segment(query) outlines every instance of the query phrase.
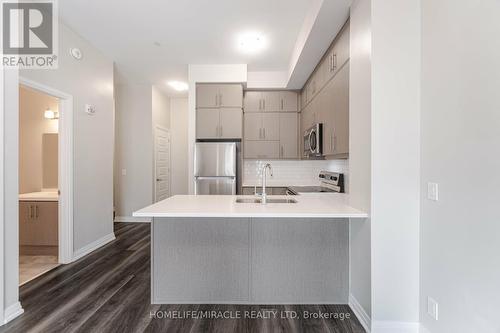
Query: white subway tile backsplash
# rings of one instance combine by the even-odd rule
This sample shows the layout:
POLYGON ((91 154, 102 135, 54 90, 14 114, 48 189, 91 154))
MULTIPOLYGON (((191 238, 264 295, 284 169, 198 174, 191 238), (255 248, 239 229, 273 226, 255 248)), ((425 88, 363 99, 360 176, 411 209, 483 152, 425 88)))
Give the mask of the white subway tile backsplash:
POLYGON ((262 166, 266 163, 270 163, 273 168, 273 177, 268 176, 268 186, 288 186, 319 185, 318 177, 319 172, 324 170, 343 173, 345 178, 346 191, 348 187, 348 172, 349 164, 348 160, 259 160, 245 160, 243 167, 243 186, 261 186, 261 172, 262 166))

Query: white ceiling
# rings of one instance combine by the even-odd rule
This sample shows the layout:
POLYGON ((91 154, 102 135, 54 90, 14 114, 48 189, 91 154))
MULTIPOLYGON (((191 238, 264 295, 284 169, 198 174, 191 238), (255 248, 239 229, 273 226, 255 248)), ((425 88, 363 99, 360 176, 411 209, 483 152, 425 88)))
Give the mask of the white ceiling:
POLYGON ((187 64, 212 64, 247 63, 250 71, 288 71, 293 50, 306 16, 317 0, 155 0, 128 1, 122 0, 65 0, 59 2, 60 14, 63 21, 116 62, 121 73, 147 83, 163 86, 170 95, 176 93, 164 84, 169 80, 178 80, 187 81, 187 64), (242 55, 237 48, 237 40, 238 34, 247 31, 260 31, 269 40, 269 48, 257 55, 242 55))

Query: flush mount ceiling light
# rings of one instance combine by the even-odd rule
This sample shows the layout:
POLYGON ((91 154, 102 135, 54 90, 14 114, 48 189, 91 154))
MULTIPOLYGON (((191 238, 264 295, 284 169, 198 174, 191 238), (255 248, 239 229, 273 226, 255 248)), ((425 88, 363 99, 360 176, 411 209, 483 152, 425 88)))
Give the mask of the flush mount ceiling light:
POLYGON ((178 81, 169 81, 168 84, 171 87, 175 90, 178 91, 187 91, 188 89, 188 84, 184 82, 178 81))
POLYGON ((58 119, 59 117, 58 112, 55 112, 49 108, 47 108, 44 112, 44 118, 47 119, 58 119))
POLYGON ((263 50, 267 47, 267 42, 266 38, 262 34, 255 32, 247 32, 241 34, 238 39, 238 48, 242 53, 253 54, 257 53, 263 50))

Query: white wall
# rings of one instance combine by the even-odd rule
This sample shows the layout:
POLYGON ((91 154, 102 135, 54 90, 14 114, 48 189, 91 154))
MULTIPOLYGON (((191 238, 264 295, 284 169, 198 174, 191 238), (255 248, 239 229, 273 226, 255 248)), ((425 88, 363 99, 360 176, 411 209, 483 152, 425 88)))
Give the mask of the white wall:
POLYGON ((194 167, 193 163, 194 157, 194 146, 196 139, 196 83, 247 83, 247 64, 223 64, 221 65, 189 65, 188 68, 189 85, 188 104, 188 189, 190 194, 194 194, 194 167))
POLYGON ((3 138, 4 142, 2 163, 4 172, 3 183, 3 205, 4 213, 2 217, 3 221, 4 235, 3 239, 4 249, 4 255, 2 259, 4 260, 4 279, 2 287, 4 292, 4 296, 3 303, 5 312, 11 312, 8 310, 19 306, 18 299, 19 284, 18 275, 18 228, 19 224, 18 209, 18 106, 19 97, 18 76, 18 71, 13 69, 6 69, 4 72, 4 111, 3 115, 4 119, 3 138))
POLYGON ((170 128, 170 100, 158 87, 152 86, 152 114, 153 130, 156 125, 160 126, 164 128, 170 128))
MULTIPOLYGON (((115 152, 116 156, 115 167, 115 216, 120 217, 131 217, 134 211, 149 205, 153 202, 153 150, 152 89, 151 85, 145 85, 128 83, 116 85, 116 141, 115 152)), ((117 217, 117 221, 122 220, 117 217)))
POLYGON ((188 194, 188 128, 188 98, 171 98, 170 103, 171 144, 171 195, 188 194))
POLYGON ((115 221, 126 221, 133 220, 132 213, 137 210, 153 203, 154 199, 154 128, 158 126, 168 129, 170 128, 170 99, 156 87, 148 84, 138 84, 131 82, 122 82, 115 85, 116 89, 116 101, 115 178, 114 183, 115 201, 115 221))
MULTIPOLYGON (((355 0, 351 6, 350 31, 350 117, 349 121, 350 141, 349 160, 350 158, 349 197, 350 205, 363 211, 370 212, 371 208, 371 78, 371 0, 355 0)), ((351 219, 350 224, 350 293, 351 301, 360 305, 367 316, 371 316, 371 220, 351 219)))
POLYGON ((500 251, 498 206, 500 202, 500 99, 499 95, 500 81, 500 2, 496 0, 485 0, 481 1, 423 0, 422 4, 422 105, 421 128, 421 250, 420 319, 431 332, 476 332, 487 333, 500 332, 498 316, 500 312, 500 267, 498 259, 500 251), (435 321, 427 314, 426 303, 429 295, 439 303, 439 320, 435 321), (428 182, 439 183, 439 201, 428 201, 426 195, 428 182))
POLYGON ((420 114, 421 26, 420 1, 400 0, 372 0, 372 198, 371 208, 372 250, 372 317, 376 331, 384 332, 396 322, 404 322, 410 327, 418 325, 419 315, 419 237, 420 145, 419 132, 420 114))
POLYGON ((73 195, 74 205, 74 247, 75 251, 113 232, 112 216, 113 186, 113 147, 114 125, 113 78, 113 62, 107 58, 88 42, 71 30, 62 21, 59 25, 59 46, 61 51, 59 55, 59 68, 55 70, 21 70, 20 75, 31 80, 48 86, 74 96, 74 191, 73 195), (83 54, 83 59, 79 61, 71 57, 68 51, 70 47, 77 47, 81 49, 83 54), (95 115, 91 116, 85 113, 85 104, 93 104, 97 111, 95 115))

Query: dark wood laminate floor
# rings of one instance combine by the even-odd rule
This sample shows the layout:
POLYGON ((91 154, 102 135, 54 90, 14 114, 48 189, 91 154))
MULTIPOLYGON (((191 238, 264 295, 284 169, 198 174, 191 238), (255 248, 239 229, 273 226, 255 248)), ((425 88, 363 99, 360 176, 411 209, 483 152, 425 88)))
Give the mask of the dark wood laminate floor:
POLYGON ((115 228, 116 240, 74 263, 60 266, 40 277, 20 287, 20 297, 25 313, 0 329, 0 332, 177 332, 328 332, 342 333, 347 332, 360 333, 364 331, 348 305, 297 305, 275 306, 219 305, 150 305, 150 228, 148 224, 116 223, 115 228), (319 313, 350 314, 351 319, 315 319, 291 318, 295 312, 301 318, 306 312, 319 313), (210 314, 216 318, 186 319, 164 318, 169 315, 185 316, 190 311, 196 311, 197 315, 210 314), (245 318, 253 312, 253 314, 267 314, 272 318, 245 318), (239 315, 244 318, 217 318, 222 315, 235 317, 239 315), (277 311, 276 318, 271 314, 268 310, 277 311))

